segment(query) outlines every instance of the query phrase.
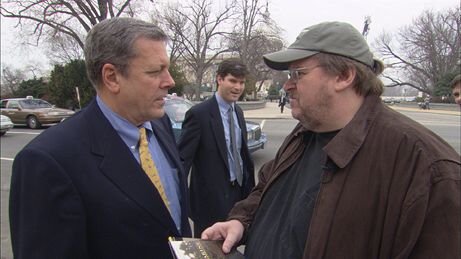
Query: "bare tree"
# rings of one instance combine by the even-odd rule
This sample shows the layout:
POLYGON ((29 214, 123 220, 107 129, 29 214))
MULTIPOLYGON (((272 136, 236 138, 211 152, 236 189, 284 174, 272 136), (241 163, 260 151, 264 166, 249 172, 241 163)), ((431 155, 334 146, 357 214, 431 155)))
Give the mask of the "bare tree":
MULTIPOLYGON (((43 41, 49 43, 52 47, 49 52, 55 54, 54 57, 66 60, 81 57, 86 33, 96 24, 106 19, 126 15, 134 15, 133 5, 136 0, 76 0, 72 1, 56 0, 31 0, 27 1, 19 0, 3 0, 0 9, 0 13, 3 17, 17 19, 17 25, 34 39, 36 45, 43 41), (56 53, 58 49, 60 53, 56 53)), ((144 0, 137 0, 138 3, 144 0)))
POLYGON ((283 47, 283 42, 280 37, 281 30, 277 25, 270 17, 267 1, 264 9, 264 2, 260 0, 239 0, 236 4, 238 16, 235 23, 234 31, 230 40, 234 52, 237 52, 243 63, 247 65, 249 72, 246 84, 246 92, 253 92, 255 98, 258 91, 260 91, 264 81, 271 76, 271 70, 263 64, 262 55, 267 53, 279 50, 283 47), (258 86, 255 84, 259 82, 258 86))
POLYGON ((18 88, 20 84, 23 80, 26 80, 26 73, 24 70, 16 69, 13 68, 2 64, 1 81, 1 94, 2 98, 5 98, 9 96, 12 96, 13 94, 18 88))
POLYGON ((73 40, 73 38, 67 35, 60 33, 50 34, 45 36, 44 42, 47 43, 44 52, 49 59, 53 63, 66 63, 72 60, 83 59, 83 50, 77 41, 73 40))
POLYGON ((247 83, 246 87, 249 92, 253 92, 254 99, 256 99, 258 93, 261 89, 264 82, 266 80, 273 78, 275 71, 267 67, 264 63, 262 57, 265 54, 277 51, 284 47, 284 43, 280 38, 276 37, 271 37, 260 30, 254 33, 254 37, 248 45, 248 49, 247 56, 245 60, 250 73, 247 83))
POLYGON ((205 72, 211 67, 215 58, 219 55, 229 51, 224 42, 224 37, 227 33, 224 30, 224 24, 233 16, 232 9, 227 6, 220 10, 213 12, 212 4, 211 0, 192 0, 183 4, 176 3, 167 5, 161 13, 161 20, 171 36, 172 58, 174 60, 178 59, 189 67, 193 72, 195 81, 194 86, 196 99, 200 99, 200 90, 205 72))
POLYGON ((459 6, 455 8, 436 13, 432 11, 426 11, 420 16, 414 20, 412 24, 403 28, 393 37, 392 35, 384 33, 377 39, 374 45, 384 60, 387 68, 383 76, 392 82, 387 86, 410 86, 428 94, 432 95, 439 79, 447 73, 457 68, 459 69, 461 42, 461 16, 459 6), (393 41, 394 37, 398 43, 396 46, 393 41))

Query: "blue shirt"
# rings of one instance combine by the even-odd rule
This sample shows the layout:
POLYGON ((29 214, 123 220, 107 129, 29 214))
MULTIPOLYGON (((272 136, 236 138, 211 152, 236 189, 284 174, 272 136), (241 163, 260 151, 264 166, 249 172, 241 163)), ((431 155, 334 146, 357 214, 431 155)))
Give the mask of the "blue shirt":
MULTIPOLYGON (((181 233, 181 215, 180 196, 178 172, 176 168, 172 167, 170 162, 164 153, 156 137, 153 133, 151 122, 143 122, 145 123, 141 126, 146 128, 147 135, 149 146, 149 150, 151 154, 167 197, 169 203, 169 207, 171 211, 171 215, 179 232, 181 233)), ((99 107, 112 126, 128 147, 136 160, 140 163, 139 150, 139 128, 120 116, 114 112, 97 96, 96 99, 99 107)), ((153 188, 156 187, 152 184, 153 188)))
MULTIPOLYGON (((234 108, 234 103, 229 104, 217 94, 215 94, 220 112, 224 129, 228 157, 228 161, 230 177, 230 181, 233 181, 237 179, 235 170, 233 166, 234 162, 234 158, 232 153, 230 135, 229 122, 228 111, 231 106, 234 108)), ((239 160, 239 164, 243 173, 243 167, 242 169, 243 161, 240 152, 242 144, 242 135, 241 130, 238 124, 238 120, 235 112, 233 112, 234 124, 235 131, 236 137, 237 151, 239 155, 237 159, 239 160)))

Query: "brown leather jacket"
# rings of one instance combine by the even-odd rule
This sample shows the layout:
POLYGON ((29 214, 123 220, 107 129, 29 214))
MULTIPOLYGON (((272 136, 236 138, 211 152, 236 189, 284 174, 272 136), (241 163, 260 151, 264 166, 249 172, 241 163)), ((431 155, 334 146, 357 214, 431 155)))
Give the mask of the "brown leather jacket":
MULTIPOLYGON (((460 156, 442 139, 421 125, 390 109, 381 103, 379 97, 369 96, 350 123, 337 134, 324 149, 336 166, 333 170, 326 165, 311 221, 303 258, 353 258, 358 259, 383 258, 461 258, 461 169, 460 156)), ((248 198, 236 204, 230 213, 229 219, 237 219, 242 222, 247 230, 256 214, 259 202, 273 182, 300 157, 303 149, 302 133, 307 130, 298 124, 293 131, 285 140, 274 159, 263 166, 259 173, 259 182, 248 198)))

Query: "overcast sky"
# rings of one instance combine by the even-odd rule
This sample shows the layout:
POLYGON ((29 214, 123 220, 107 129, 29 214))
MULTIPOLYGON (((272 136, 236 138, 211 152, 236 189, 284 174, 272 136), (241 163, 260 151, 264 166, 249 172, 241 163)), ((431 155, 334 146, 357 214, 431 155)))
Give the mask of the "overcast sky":
MULTIPOLYGON (((284 31, 283 35, 288 43, 292 43, 298 34, 302 29, 311 25, 325 21, 340 21, 349 22, 362 32, 365 16, 371 16, 371 24, 368 36, 368 41, 371 42, 383 31, 390 32, 394 32, 403 26, 411 24, 413 19, 420 15, 425 10, 441 11, 457 6, 459 7, 459 0, 376 0, 372 1, 356 0, 327 0, 323 1, 295 0, 270 0, 269 5, 269 11, 272 17, 284 31)), ((12 26, 14 24, 13 20, 1 18, 1 64, 23 69, 28 63, 33 63, 48 69, 50 65, 46 57, 41 52, 39 48, 34 47, 24 48, 19 45, 18 34, 12 26)))
POLYGON ((365 16, 371 16, 371 21, 370 30, 368 36, 368 41, 371 42, 383 31, 394 32, 403 26, 411 24, 413 19, 419 16, 425 10, 442 11, 459 5, 459 0, 372 0, 370 1, 358 0, 311 1, 307 0, 273 0, 268 6, 274 20, 286 31, 285 36, 288 42, 292 43, 303 28, 325 21, 341 21, 350 23, 361 32, 364 24, 365 16))

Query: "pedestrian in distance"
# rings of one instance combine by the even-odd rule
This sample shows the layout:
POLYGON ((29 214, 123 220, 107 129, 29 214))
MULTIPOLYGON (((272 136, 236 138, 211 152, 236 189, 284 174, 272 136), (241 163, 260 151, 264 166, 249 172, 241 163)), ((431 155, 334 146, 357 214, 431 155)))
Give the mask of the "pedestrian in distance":
POLYGON ((286 96, 282 95, 279 100, 279 106, 281 110, 281 113, 283 113, 285 105, 286 105, 287 100, 286 96))
POLYGON ((215 95, 203 102, 194 106, 186 113, 178 145, 186 172, 191 171, 190 184, 191 210, 191 218, 194 223, 194 236, 200 237, 202 231, 216 222, 225 220, 230 210, 235 203, 247 197, 254 185, 254 165, 248 149, 246 125, 243 110, 235 103, 244 92, 245 79, 248 72, 246 67, 240 60, 228 59, 221 62, 218 67, 216 76, 217 88, 215 95))
POLYGON ((453 96, 456 104, 458 104, 461 108, 461 74, 456 75, 450 84, 452 91, 453 96))
POLYGON ((160 28, 153 24, 131 18, 113 18, 98 23, 87 34, 84 50, 87 74, 98 95, 83 110, 61 123, 46 130, 23 148, 16 157, 13 166, 10 196, 10 226, 14 258, 96 258, 100 259, 129 258, 172 258, 168 243, 168 236, 191 236, 188 215, 187 179, 180 160, 169 119, 164 112, 164 98, 174 83, 168 69, 170 63, 166 49, 167 36, 160 28))
POLYGON ((423 110, 424 109, 430 110, 430 96, 426 96, 424 100, 423 110))
POLYGON ((283 142, 274 159, 263 165, 259 173, 259 182, 247 198, 236 204, 229 214, 228 221, 216 223, 201 234, 203 239, 225 239, 222 248, 226 253, 237 244, 245 244, 245 258, 321 258, 325 259, 342 258, 368 259, 373 258, 461 258, 461 164, 459 154, 447 143, 428 129, 383 104, 380 99, 384 85, 377 76, 383 71, 383 64, 374 57, 361 33, 348 23, 338 22, 325 22, 305 28, 293 43, 285 50, 264 55, 265 64, 276 70, 288 70, 290 76, 283 89, 289 94, 292 116, 300 122, 283 142))

